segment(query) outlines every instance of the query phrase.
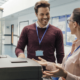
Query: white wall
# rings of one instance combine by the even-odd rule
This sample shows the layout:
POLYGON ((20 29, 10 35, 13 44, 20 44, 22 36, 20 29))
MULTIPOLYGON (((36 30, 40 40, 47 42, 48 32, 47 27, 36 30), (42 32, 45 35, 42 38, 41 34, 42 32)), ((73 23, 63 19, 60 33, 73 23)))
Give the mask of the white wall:
MULTIPOLYGON (((5 28, 4 33, 6 35, 11 35, 11 25, 14 24, 14 35, 18 35, 18 20, 17 19, 15 20, 9 20, 7 21, 6 19, 5 23, 5 27, 4 30, 5 28)), ((4 44, 11 44, 11 36, 4 36, 5 39, 4 44)), ((14 36, 13 39, 13 44, 16 45, 17 45, 17 36, 14 36)))
MULTIPOLYGON (((1 31, 2 27, 1 24, 2 26, 1 21, 1 20, 0 21, 0 56, 2 53, 2 35, 1 37, 2 33, 2 29, 1 31)), ((2 18, 2 11, 0 9, 0 19, 2 18)))
POLYGON ((18 36, 18 20, 16 20, 12 23, 14 23, 14 35, 16 35, 16 36, 13 37, 13 45, 17 46, 18 38, 17 36, 18 36))
MULTIPOLYGON (((32 13, 30 14, 18 17, 18 28, 19 26, 19 22, 24 21, 29 21, 29 24, 32 24, 34 19, 37 19, 35 15, 35 13, 32 13)), ((19 32, 18 30, 18 34, 19 36, 19 32)))
POLYGON ((52 7, 50 13, 51 13, 51 17, 54 16, 64 15, 67 14, 71 14, 74 8, 76 8, 80 7, 80 0, 78 1, 66 4, 61 5, 56 7, 52 7))
POLYGON ((2 17, 1 14, 2 15, 0 10, 0 18, 2 17))

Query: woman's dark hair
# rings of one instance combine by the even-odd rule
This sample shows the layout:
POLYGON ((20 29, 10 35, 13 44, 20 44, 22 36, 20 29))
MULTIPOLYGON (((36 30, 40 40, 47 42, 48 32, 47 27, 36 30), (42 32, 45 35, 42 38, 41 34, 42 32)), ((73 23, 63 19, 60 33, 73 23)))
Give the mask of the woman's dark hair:
POLYGON ((80 8, 75 8, 73 12, 73 20, 77 22, 79 26, 80 24, 80 8))
POLYGON ((43 0, 40 1, 36 3, 34 9, 36 14, 37 12, 38 14, 38 8, 43 7, 48 7, 50 10, 50 5, 47 1, 43 0))

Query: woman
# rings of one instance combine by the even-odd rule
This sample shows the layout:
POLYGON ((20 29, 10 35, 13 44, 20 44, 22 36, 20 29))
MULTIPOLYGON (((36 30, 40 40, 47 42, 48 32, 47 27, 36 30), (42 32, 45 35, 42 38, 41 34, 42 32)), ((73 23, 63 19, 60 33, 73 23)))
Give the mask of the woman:
POLYGON ((50 71, 44 71, 43 73, 48 76, 55 77, 60 77, 59 80, 80 80, 80 8, 76 8, 76 10, 75 8, 71 16, 70 15, 70 19, 68 21, 69 26, 71 31, 71 35, 72 34, 76 35, 77 38, 78 39, 73 42, 71 51, 68 55, 64 57, 62 64, 61 66, 61 64, 57 64, 49 62, 48 62, 45 60, 39 57, 39 59, 42 61, 36 61, 43 66, 46 66, 46 69, 50 71))

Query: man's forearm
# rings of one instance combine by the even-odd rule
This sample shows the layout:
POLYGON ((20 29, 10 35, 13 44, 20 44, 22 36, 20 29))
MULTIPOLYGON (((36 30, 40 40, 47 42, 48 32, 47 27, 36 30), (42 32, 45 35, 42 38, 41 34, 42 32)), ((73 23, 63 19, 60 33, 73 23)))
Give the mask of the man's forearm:
POLYGON ((25 57, 24 53, 20 53, 18 56, 18 58, 25 58, 25 57))

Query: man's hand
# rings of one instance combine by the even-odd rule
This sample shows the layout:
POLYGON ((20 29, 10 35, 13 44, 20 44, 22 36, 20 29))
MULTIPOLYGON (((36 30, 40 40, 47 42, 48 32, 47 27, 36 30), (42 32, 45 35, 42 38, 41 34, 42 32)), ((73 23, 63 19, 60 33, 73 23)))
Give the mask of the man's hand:
POLYGON ((25 57, 24 53, 20 53, 18 56, 18 58, 25 58, 25 57))

